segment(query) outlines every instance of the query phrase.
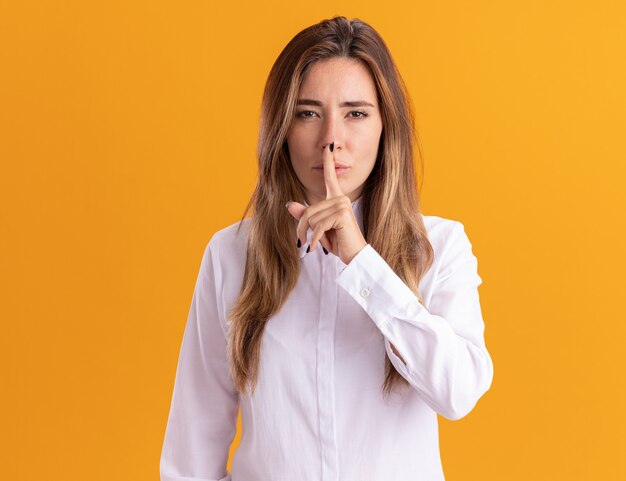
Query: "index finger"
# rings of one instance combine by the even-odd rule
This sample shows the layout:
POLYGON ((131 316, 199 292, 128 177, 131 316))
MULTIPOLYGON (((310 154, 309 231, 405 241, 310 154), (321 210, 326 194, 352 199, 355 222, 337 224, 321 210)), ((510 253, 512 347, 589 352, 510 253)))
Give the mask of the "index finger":
POLYGON ((339 185, 338 179, 336 174, 334 160, 334 153, 326 146, 324 149, 324 178, 327 192, 326 199, 344 195, 339 185))

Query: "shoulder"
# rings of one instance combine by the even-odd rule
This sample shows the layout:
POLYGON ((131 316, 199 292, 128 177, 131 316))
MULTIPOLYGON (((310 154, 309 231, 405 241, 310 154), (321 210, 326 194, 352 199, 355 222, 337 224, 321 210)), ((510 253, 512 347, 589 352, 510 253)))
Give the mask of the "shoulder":
POLYGON ((441 251, 452 244, 467 240, 467 236, 465 227, 463 223, 459 221, 434 215, 427 215, 421 214, 424 225, 426 229, 429 240, 434 249, 441 251))
POLYGON ((432 215, 422 215, 423 221, 427 232, 428 238, 434 250, 434 266, 439 279, 447 277, 454 271, 469 270, 468 275, 474 275, 477 268, 477 259, 473 251, 472 244, 467 234, 465 225, 460 221, 432 215))
POLYGON ((235 222, 214 232, 207 242, 205 246, 203 257, 203 265, 207 266, 211 265, 213 269, 213 274, 216 279, 221 279, 242 273, 245 265, 246 257, 248 230, 249 231, 251 219, 247 218, 242 221, 235 222))
POLYGON ((217 230, 211 237, 208 242, 207 247, 220 252, 220 255, 239 254, 242 248, 245 250, 247 242, 247 238, 251 220, 250 218, 247 218, 242 221, 239 221, 217 230))

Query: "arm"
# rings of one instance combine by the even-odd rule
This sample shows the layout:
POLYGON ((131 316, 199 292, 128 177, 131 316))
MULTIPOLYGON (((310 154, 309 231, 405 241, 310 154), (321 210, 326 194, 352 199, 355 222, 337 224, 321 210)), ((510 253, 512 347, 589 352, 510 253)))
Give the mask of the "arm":
POLYGON ((442 256, 442 261, 428 310, 420 303, 417 297, 377 252, 368 243, 338 275, 337 281, 366 312, 384 335, 386 350, 393 365, 433 410, 449 420, 461 419, 471 411, 479 399, 491 386, 493 375, 493 364, 484 342, 484 327, 477 288, 482 282, 477 272, 477 261, 462 223, 455 221, 442 256))
POLYGON ((227 362, 225 333, 219 322, 214 265, 217 261, 215 241, 211 240, 205 250, 196 283, 180 350, 171 404, 160 461, 160 471, 161 481, 230 481, 230 474, 226 470, 229 449, 235 434, 239 402, 238 393, 232 384, 227 362))

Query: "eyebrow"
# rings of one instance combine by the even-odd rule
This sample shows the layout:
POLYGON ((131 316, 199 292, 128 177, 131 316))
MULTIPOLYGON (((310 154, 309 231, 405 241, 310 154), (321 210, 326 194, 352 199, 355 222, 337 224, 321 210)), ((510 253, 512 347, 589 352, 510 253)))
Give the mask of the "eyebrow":
MULTIPOLYGON (((339 104, 340 107, 360 107, 364 106, 375 107, 373 104, 364 100, 355 100, 353 101, 345 101, 339 104)), ((308 105, 321 107, 323 106, 322 102, 317 100, 311 99, 300 99, 297 101, 297 105, 308 105)))

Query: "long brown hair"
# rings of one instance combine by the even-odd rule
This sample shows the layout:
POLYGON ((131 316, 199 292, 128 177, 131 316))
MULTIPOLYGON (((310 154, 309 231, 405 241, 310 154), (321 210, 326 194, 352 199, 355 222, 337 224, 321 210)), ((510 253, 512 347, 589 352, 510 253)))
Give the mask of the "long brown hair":
MULTIPOLYGON (((362 198, 364 237, 423 303, 417 284, 433 263, 433 251, 420 215, 414 168, 414 147, 422 155, 415 130, 413 108, 405 85, 382 38, 370 25, 358 19, 335 16, 304 29, 291 40, 279 55, 269 74, 263 94, 257 152, 258 164, 258 180, 254 191, 241 219, 240 229, 249 210, 253 208, 247 241, 247 256, 241 291, 229 315, 228 354, 233 382, 240 393, 245 394, 248 382, 255 389, 260 358, 261 340, 266 323, 281 307, 296 284, 300 271, 300 259, 295 245, 297 220, 284 208, 287 200, 305 202, 305 190, 292 167, 285 141, 294 117, 299 88, 306 72, 315 61, 338 57, 360 60, 368 68, 373 77, 381 110, 383 128, 375 165, 364 186, 362 198)), ((396 370, 385 354, 385 380, 381 388, 385 398, 396 385, 409 384, 396 370)))

